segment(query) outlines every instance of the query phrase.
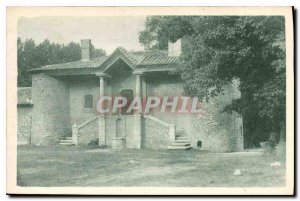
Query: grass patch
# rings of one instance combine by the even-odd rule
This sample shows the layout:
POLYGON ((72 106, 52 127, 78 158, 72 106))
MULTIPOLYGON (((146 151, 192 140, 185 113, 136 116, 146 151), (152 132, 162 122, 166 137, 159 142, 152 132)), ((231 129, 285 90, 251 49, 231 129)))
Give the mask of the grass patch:
POLYGON ((70 186, 156 186, 193 187, 202 187, 206 186, 215 187, 256 187, 285 186, 285 162, 281 160, 281 167, 271 167, 270 163, 278 160, 278 158, 257 153, 211 153, 194 150, 184 151, 178 150, 125 150, 119 151, 115 150, 76 146, 64 147, 59 146, 49 147, 20 146, 18 149, 18 155, 17 159, 18 163, 18 185, 23 186, 41 186, 48 187, 53 186, 57 187, 70 186), (243 175, 237 176, 233 175, 235 169, 240 169, 243 175))

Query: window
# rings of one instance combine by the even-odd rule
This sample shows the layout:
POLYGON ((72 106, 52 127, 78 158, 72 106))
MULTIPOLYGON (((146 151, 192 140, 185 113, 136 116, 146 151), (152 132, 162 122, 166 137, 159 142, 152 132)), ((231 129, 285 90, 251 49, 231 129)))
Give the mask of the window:
POLYGON ((93 96, 91 95, 85 95, 84 100, 84 107, 87 108, 93 108, 93 96))

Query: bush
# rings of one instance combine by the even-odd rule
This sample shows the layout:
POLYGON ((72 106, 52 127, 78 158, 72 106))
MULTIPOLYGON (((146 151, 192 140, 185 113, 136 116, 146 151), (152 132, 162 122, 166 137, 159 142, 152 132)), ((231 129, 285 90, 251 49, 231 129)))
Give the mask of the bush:
POLYGON ((88 145, 89 146, 98 146, 99 144, 99 138, 97 138, 95 139, 90 141, 88 145))

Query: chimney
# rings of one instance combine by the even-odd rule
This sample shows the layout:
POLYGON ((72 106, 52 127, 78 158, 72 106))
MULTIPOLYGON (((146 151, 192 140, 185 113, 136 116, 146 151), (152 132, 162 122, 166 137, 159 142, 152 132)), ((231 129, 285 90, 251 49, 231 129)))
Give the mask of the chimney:
POLYGON ((81 60, 84 61, 89 61, 91 57, 91 40, 89 39, 82 39, 81 42, 81 60))
POLYGON ((181 43, 181 39, 178 39, 177 41, 173 43, 169 41, 168 44, 168 56, 173 57, 179 57, 182 51, 181 43))

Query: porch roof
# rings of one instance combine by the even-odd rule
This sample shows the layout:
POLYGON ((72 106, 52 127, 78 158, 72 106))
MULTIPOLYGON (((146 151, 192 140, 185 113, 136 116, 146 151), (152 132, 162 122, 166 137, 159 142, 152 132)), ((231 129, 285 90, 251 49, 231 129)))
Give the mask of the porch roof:
POLYGON ((143 69, 148 70, 146 69, 153 70, 157 69, 159 70, 176 68, 178 61, 178 57, 169 57, 166 52, 162 51, 155 52, 135 51, 128 51, 122 47, 118 47, 113 53, 108 56, 105 56, 94 58, 88 61, 76 61, 64 63, 49 65, 44 66, 30 70, 31 71, 42 71, 55 70, 78 69, 94 69, 98 68, 104 70, 105 70, 106 63, 111 62, 111 60, 117 59, 119 58, 127 60, 127 63, 134 69, 143 69))

